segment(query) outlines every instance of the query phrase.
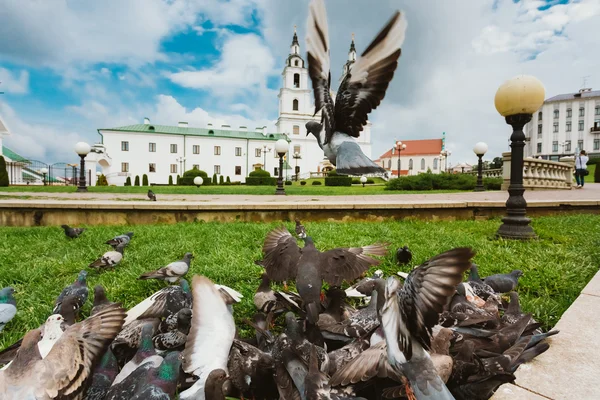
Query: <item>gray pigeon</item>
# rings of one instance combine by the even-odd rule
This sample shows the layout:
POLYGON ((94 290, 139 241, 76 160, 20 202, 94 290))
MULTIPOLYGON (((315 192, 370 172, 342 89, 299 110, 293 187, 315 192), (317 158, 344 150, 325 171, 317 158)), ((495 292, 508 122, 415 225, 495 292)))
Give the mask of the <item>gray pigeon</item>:
POLYGON ((55 306, 53 310, 53 314, 61 313, 61 306, 64 299, 68 296, 75 296, 77 300, 74 305, 76 315, 87 300, 89 293, 86 280, 87 275, 87 271, 83 270, 78 274, 77 280, 72 284, 63 289, 63 290, 55 302, 55 306))
POLYGON ((153 343, 155 348, 159 350, 167 350, 176 349, 184 345, 185 345, 189 332, 192 315, 192 311, 187 308, 181 310, 177 314, 177 324, 176 329, 168 331, 169 332, 160 333, 153 337, 153 343))
POLYGON ((500 293, 507 293, 513 291, 517 287, 519 279, 524 273, 520 270, 514 270, 507 274, 497 274, 489 276, 483 279, 483 282, 491 287, 495 292, 500 293))
POLYGON ((60 225, 63 229, 66 236, 70 238, 78 238, 83 232, 87 230, 86 228, 72 228, 65 224, 66 225, 60 225))
POLYGON ((181 278, 188 272, 190 265, 191 261, 194 257, 191 253, 187 252, 184 256, 182 260, 176 261, 169 264, 168 265, 157 270, 148 272, 143 274, 138 278, 139 280, 156 279, 164 280, 172 283, 175 282, 181 278))
POLYGON ((16 314, 17 310, 16 306, 16 302, 13 296, 14 290, 12 287, 4 287, 0 292, 0 332, 2 331, 5 325, 13 319, 16 314))
POLYGON ((91 311, 90 315, 93 315, 108 307, 112 304, 116 304, 107 299, 105 291, 102 285, 96 285, 94 288, 94 298, 93 307, 91 311))
POLYGON ((156 196, 152 190, 148 190, 147 197, 148 195, 149 200, 154 201, 156 201, 156 196))
POLYGON ((103 269, 116 267, 121 261, 123 257, 124 248, 127 244, 122 243, 117 245, 113 251, 109 251, 105 253, 95 261, 89 264, 89 268, 103 269))
POLYGON ((94 370, 91 383, 85 394, 84 400, 103 400, 105 397, 119 371, 118 363, 116 358, 110 349, 108 347, 98 366, 94 370))
POLYGON ((120 235, 116 236, 113 238, 104 243, 110 245, 114 248, 120 244, 124 244, 126 246, 128 245, 130 241, 134 234, 133 232, 127 232, 127 233, 120 235))
POLYGON ((298 236, 298 237, 302 239, 306 238, 307 234, 304 225, 301 224, 300 220, 296 219, 295 220, 295 232, 298 236))
POLYGON ((359 137, 360 133, 367 122, 368 114, 378 106, 385 95, 388 86, 393 77, 400 55, 407 23, 398 10, 361 56, 355 62, 341 83, 334 103, 330 89, 331 80, 330 67, 330 47, 326 12, 324 0, 312 0, 309 6, 308 28, 306 41, 307 45, 308 71, 312 81, 315 103, 315 113, 322 111, 321 122, 311 121, 306 123, 307 133, 315 136, 325 155, 336 168, 338 174, 347 175, 359 175, 373 173, 385 174, 385 169, 375 163, 364 154, 354 138, 359 137))

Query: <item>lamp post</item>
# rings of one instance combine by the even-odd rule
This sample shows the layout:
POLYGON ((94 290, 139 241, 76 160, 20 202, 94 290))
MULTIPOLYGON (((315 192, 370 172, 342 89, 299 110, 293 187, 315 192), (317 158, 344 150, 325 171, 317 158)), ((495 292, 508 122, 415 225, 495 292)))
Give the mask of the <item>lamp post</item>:
POLYGON ((404 144, 400 141, 398 141, 396 142, 396 146, 398 153, 398 179, 400 176, 401 172, 401 160, 400 155, 401 157, 401 151, 406 149, 406 144, 404 144))
POLYGON ((199 188, 203 183, 203 178, 200 176, 196 176, 193 181, 194 185, 198 186, 196 187, 199 188))
POLYGON ((360 181, 361 182, 363 187, 365 187, 365 185, 367 181, 367 180, 366 176, 362 175, 364 176, 361 176, 360 181))
POLYGON ((81 159, 80 164, 80 174, 79 183, 78 187, 76 191, 79 192, 87 192, 86 180, 85 173, 85 157, 90 153, 91 149, 90 145, 84 142, 78 142, 75 146, 75 152, 79 155, 81 159))
POLYGON ((512 126, 513 132, 510 138, 511 146, 510 183, 508 190, 509 197, 506 203, 506 216, 502 219, 503 223, 497 231, 497 236, 508 239, 529 239, 537 237, 530 223, 530 219, 526 217, 526 210, 527 204, 523 195, 525 190, 523 184, 523 150, 525 143, 524 125, 531 120, 532 114, 538 110, 544 102, 545 92, 543 84, 534 76, 520 75, 503 83, 498 89, 495 96, 495 106, 497 110, 505 119, 507 124, 512 126))
POLYGON ((451 151, 449 150, 444 150, 442 151, 441 151, 440 155, 444 160, 444 171, 447 172, 448 172, 448 159, 451 154, 451 151))
POLYGON ((277 186, 275 194, 278 195, 285 195, 285 191, 283 183, 283 158, 287 151, 289 147, 288 142, 284 139, 279 139, 275 144, 275 150, 279 157, 279 174, 277 182, 277 186))
POLYGON ((299 152, 294 152, 293 158, 296 160, 295 169, 295 180, 298 181, 299 179, 298 161, 298 159, 301 159, 301 156, 299 152))
POLYGON ((175 160, 179 162, 180 169, 179 167, 179 175, 182 176, 183 176, 183 163, 187 160, 182 156, 178 158, 175 160))
POLYGON ((487 144, 483 142, 478 142, 473 149, 474 153, 478 156, 478 168, 477 183, 474 191, 478 192, 485 190, 483 184, 482 176, 483 164, 482 159, 483 155, 487 152, 488 148, 487 144))
POLYGON ((44 167, 45 168, 41 168, 40 171, 43 175, 43 185, 46 186, 47 184, 47 177, 48 169, 44 167))
POLYGON ((273 150, 265 145, 263 147, 264 162, 263 165, 263 170, 267 171, 266 170, 266 157, 268 152, 272 152, 270 151, 273 150))

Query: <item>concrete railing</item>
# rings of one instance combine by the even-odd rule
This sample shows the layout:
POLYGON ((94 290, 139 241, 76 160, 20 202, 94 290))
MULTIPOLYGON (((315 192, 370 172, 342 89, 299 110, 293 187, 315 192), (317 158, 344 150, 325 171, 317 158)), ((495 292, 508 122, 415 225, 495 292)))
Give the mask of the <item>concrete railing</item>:
MULTIPOLYGON (((562 157, 559 162, 533 158, 525 158, 523 164, 523 184, 526 190, 552 190, 563 189, 568 190, 572 189, 574 169, 574 162, 573 157, 562 157)), ((507 190, 510 183, 511 153, 507 152, 503 154, 503 175, 504 181, 502 185, 502 190, 507 190)))
MULTIPOLYGON (((498 178, 503 177, 503 170, 502 168, 498 168, 496 169, 483 169, 482 172, 482 177, 487 178, 498 178)), ((473 175, 477 176, 478 173, 476 168, 474 170, 467 173, 465 174, 473 175)))

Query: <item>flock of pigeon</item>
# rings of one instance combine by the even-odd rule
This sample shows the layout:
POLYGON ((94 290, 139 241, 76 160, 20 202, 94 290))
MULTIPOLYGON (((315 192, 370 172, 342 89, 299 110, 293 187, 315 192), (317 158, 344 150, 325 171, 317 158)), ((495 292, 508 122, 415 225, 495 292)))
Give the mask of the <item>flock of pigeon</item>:
MULTIPOLYGON (((268 233, 263 246, 263 259, 255 262, 265 269, 253 299, 257 313, 243 322, 256 333, 252 338, 240 338, 233 316, 235 304, 242 300, 243 294, 195 274, 189 284, 186 278, 193 256, 188 252, 183 259, 142 275, 138 279, 157 279, 177 284, 164 287, 129 310, 109 300, 102 285, 95 286, 91 315, 77 323, 88 295, 85 269, 57 298, 52 314, 39 328, 28 331, 21 340, 0 352, 0 398, 8 400, 73 399, 105 400, 146 399, 194 399, 222 400, 226 398, 271 399, 488 399, 501 384, 514 381, 516 368, 549 348, 543 340, 558 331, 542 333, 530 314, 522 313, 516 289, 521 271, 480 279, 471 248, 456 248, 433 257, 408 273, 384 278, 381 269, 366 277, 367 270, 381 262, 372 256, 386 256, 388 245, 383 244, 319 251, 301 223, 296 219, 295 237, 283 226, 268 233), (274 291, 270 282, 283 282, 286 290, 274 291), (297 293, 288 290, 287 283, 294 281, 297 293), (343 282, 354 283, 343 290, 343 282), (509 303, 501 297, 508 292, 509 303), (467 282, 462 277, 469 270, 467 282)), ((134 234, 129 232, 105 242, 122 251, 109 252, 89 266, 96 268, 113 268, 134 234)), ((18 311, 12 287, 0 290, 0 331, 18 311)), ((398 265, 410 264, 412 255, 406 246, 396 251, 398 265)), ((64 226, 66 236, 76 239, 85 229, 64 226)))

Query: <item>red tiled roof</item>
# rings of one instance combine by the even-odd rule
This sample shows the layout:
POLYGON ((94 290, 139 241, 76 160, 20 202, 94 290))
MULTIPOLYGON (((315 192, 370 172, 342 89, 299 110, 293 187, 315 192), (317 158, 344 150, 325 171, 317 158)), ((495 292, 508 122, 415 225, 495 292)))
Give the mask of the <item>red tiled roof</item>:
MULTIPOLYGON (((402 156, 417 155, 439 155, 442 149, 442 139, 426 139, 422 140, 410 140, 402 141, 403 144, 406 144, 406 149, 401 152, 402 156)), ((378 158, 381 159, 388 159, 397 155, 396 150, 392 156, 392 150, 391 148, 378 158)))

